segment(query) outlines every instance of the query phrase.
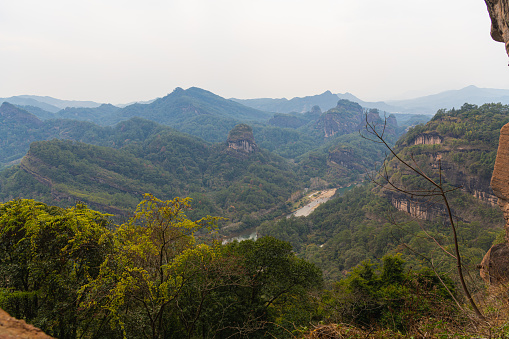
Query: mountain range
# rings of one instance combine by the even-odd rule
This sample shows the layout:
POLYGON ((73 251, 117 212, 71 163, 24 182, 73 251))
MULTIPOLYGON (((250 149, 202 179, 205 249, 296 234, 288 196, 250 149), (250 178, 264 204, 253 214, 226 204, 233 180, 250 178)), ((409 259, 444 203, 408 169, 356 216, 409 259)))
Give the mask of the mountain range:
MULTIPOLYGON (((446 109, 459 108, 465 103, 480 105, 487 103, 496 103, 509 104, 509 90, 469 86, 458 90, 450 90, 431 95, 402 100, 391 100, 372 102, 363 100, 348 92, 335 94, 330 91, 326 91, 321 94, 289 99, 284 98, 226 99, 219 109, 222 110, 227 107, 231 114, 225 114, 225 118, 232 118, 236 119, 243 116, 249 120, 262 118, 267 119, 271 117, 260 112, 252 111, 246 113, 246 109, 234 104, 233 102, 259 111, 275 113, 303 113, 311 111, 314 105, 320 107, 321 111, 326 111, 336 106, 338 100, 345 99, 359 104, 365 109, 374 108, 389 113, 434 115, 440 109, 446 109)), ((102 124, 112 124, 130 117, 143 111, 154 111, 171 101, 177 110, 197 115, 205 114, 211 109, 208 101, 216 94, 194 87, 184 90, 178 87, 171 93, 164 97, 142 102, 115 105, 86 101, 62 100, 46 96, 24 95, 0 98, 0 103, 7 102, 23 108, 42 119, 61 118, 67 118, 92 121, 102 124), (202 99, 200 104, 195 105, 187 103, 185 97, 200 95, 202 99), (108 119, 104 119, 103 115, 107 115, 108 119)))
POLYGON ((302 97, 297 97, 289 100, 284 98, 278 99, 263 98, 255 99, 231 99, 247 106, 275 113, 307 112, 315 105, 319 106, 323 112, 336 106, 334 102, 340 99, 346 99, 359 104, 365 108, 375 108, 388 113, 418 114, 433 115, 440 109, 446 109, 459 108, 465 103, 480 105, 487 103, 496 103, 509 104, 509 90, 501 89, 483 88, 479 88, 475 86, 469 86, 458 90, 451 90, 432 95, 425 96, 404 100, 390 100, 386 101, 370 102, 362 100, 350 93, 339 94, 334 94, 328 91, 318 95, 302 97))

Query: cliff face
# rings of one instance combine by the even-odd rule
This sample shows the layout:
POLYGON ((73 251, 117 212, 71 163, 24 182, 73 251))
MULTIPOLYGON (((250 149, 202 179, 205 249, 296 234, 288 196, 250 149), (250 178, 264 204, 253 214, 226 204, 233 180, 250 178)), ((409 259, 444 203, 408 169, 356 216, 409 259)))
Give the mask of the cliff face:
MULTIPOLYGON (((498 203, 503 213, 506 222, 505 227, 505 242, 492 246, 485 256, 480 266, 480 272, 481 276, 486 282, 496 285, 502 283, 506 283, 509 279, 509 124, 505 124, 501 129, 499 143, 491 185, 495 196, 498 197, 498 203)), ((491 21, 491 36, 495 41, 504 42, 507 54, 509 55, 509 0, 485 0, 491 21)))
POLYGON ((492 25, 491 26, 491 37, 496 41, 505 43, 506 51, 509 56, 509 20, 508 22, 509 14, 509 0, 485 0, 490 17, 492 25))
POLYGON ((253 132, 251 127, 245 124, 239 124, 234 127, 229 133, 227 141, 228 148, 244 153, 251 153, 257 151, 257 146, 254 139, 253 132))
MULTIPOLYGON (((367 113, 359 104, 344 100, 340 100, 335 108, 328 111, 320 116, 315 125, 316 129, 321 130, 325 138, 331 137, 337 134, 340 135, 356 132, 364 129, 366 122, 380 126, 384 123, 377 109, 370 109, 367 113)), ((394 116, 387 117, 385 133, 394 134, 397 123, 394 116)))
POLYGON ((487 282, 494 285, 502 283, 506 283, 509 279, 509 187, 509 123, 502 127, 500 134, 500 138, 494 170, 491 182, 491 186, 496 197, 498 197, 498 203, 503 213, 506 222, 505 227, 505 242, 500 244, 495 245, 488 251, 481 264, 481 277, 487 282))
POLYGON ((443 141, 442 137, 435 132, 431 132, 433 133, 424 133, 420 134, 414 139, 413 144, 415 145, 419 145, 423 144, 426 145, 430 145, 441 144, 443 141))
POLYGON ((419 200, 414 198, 410 198, 406 195, 401 193, 391 192, 385 192, 386 196, 394 207, 398 210, 406 213, 415 218, 423 220, 432 220, 438 217, 442 217, 443 218, 447 216, 447 212, 442 204, 433 203, 428 200, 419 200))
POLYGON ((500 138, 494 170, 491 182, 491 185, 494 193, 498 198, 498 203, 503 212, 506 223, 505 227, 506 233, 506 239, 509 240, 509 124, 507 124, 501 129, 500 138))

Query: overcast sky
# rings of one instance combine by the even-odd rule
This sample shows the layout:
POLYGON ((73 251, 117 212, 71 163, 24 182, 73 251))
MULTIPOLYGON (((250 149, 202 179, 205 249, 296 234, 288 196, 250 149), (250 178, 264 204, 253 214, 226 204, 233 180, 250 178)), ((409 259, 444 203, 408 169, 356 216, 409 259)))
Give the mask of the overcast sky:
POLYGON ((86 0, 6 0, 0 2, 0 98, 23 94, 44 95, 70 100, 91 100, 116 104, 164 96, 176 87, 200 87, 227 98, 288 97, 313 95, 329 90, 335 93, 350 92, 364 100, 383 100, 413 97, 473 85, 484 87, 509 89, 509 66, 503 43, 493 42, 489 34, 490 22, 483 0, 177 0, 86 0))

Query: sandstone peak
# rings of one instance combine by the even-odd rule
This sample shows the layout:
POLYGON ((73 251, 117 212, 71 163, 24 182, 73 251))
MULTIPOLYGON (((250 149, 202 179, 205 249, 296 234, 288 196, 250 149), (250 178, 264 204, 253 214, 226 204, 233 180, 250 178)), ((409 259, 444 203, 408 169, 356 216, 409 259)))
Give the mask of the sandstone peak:
POLYGON ((501 129, 498 150, 494 170, 491 181, 491 186, 495 195, 498 197, 498 203, 503 213, 506 223, 505 227, 506 239, 504 243, 492 246, 492 247, 485 256, 480 266, 481 270, 481 276, 487 283, 494 284, 506 283, 509 279, 509 196, 509 124, 505 124, 501 129))
POLYGON ((227 140, 228 147, 232 149, 246 153, 256 152, 257 146, 255 142, 252 129, 249 125, 245 124, 238 124, 229 132, 227 140))

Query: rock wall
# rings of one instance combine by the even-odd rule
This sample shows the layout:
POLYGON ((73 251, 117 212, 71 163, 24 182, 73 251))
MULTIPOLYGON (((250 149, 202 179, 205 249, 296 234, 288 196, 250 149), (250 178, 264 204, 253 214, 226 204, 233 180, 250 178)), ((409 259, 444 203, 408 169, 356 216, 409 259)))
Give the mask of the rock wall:
POLYGON ((229 142, 228 145, 229 148, 247 153, 255 152, 256 148, 256 145, 248 140, 238 140, 240 141, 233 142, 229 142))
POLYGON ((441 144, 443 141, 442 137, 435 133, 422 133, 424 134, 420 134, 414 139, 413 144, 415 145, 419 145, 423 144, 426 145, 430 144, 432 145, 437 144, 441 144))
POLYGON ((253 132, 251 127, 245 124, 239 124, 234 127, 229 133, 226 143, 227 143, 229 149, 248 154, 257 151, 257 146, 254 139, 253 132))
POLYGON ((494 193, 498 198, 498 203, 504 214, 504 218, 506 222, 505 228, 506 232, 506 240, 509 240, 509 124, 507 124, 501 128, 500 139, 491 184, 494 193))
POLYGON ((480 266, 481 272, 481 277, 490 284, 495 285, 509 281, 509 189, 509 123, 501 128, 499 144, 491 184, 494 193, 498 198, 498 203, 503 213, 506 222, 505 227, 505 242, 500 244, 494 245, 488 252, 484 258, 480 266))
POLYGON ((506 52, 509 56, 509 0, 485 0, 491 21, 491 37, 496 41, 505 43, 506 52))
MULTIPOLYGON (((393 206, 398 210, 406 213, 415 218, 423 220, 432 220, 438 217, 442 218, 446 218, 448 215, 446 210, 443 204, 438 203, 434 203, 428 200, 421 200, 414 198, 409 198, 406 194, 389 191, 386 191, 385 194, 393 206)), ((457 220, 459 218, 456 216, 457 220)))
MULTIPOLYGON (((505 242, 492 246, 485 256, 479 268, 481 276, 486 282, 495 285, 509 282, 509 124, 506 124, 501 130, 499 143, 495 165, 491 183, 494 194, 498 197, 498 204, 503 212, 505 221, 505 242)), ((505 43, 506 52, 509 56, 509 0, 485 0, 491 21, 491 37, 496 41, 505 43)))

